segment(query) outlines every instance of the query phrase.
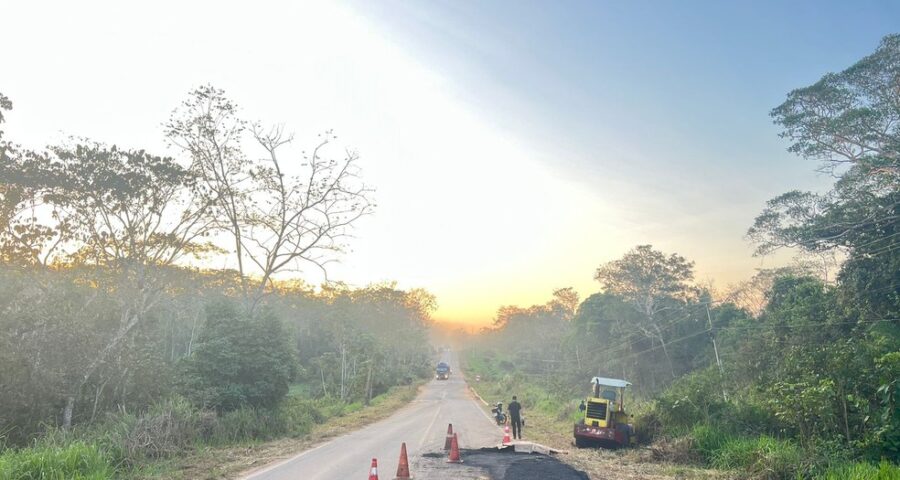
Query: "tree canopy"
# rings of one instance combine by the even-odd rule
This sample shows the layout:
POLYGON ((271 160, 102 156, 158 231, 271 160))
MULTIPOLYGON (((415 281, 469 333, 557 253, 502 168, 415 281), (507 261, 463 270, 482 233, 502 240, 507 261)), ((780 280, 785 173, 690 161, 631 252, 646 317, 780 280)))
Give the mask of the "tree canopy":
POLYGON ((837 248, 875 255, 895 245, 900 211, 900 88, 900 35, 886 36, 876 51, 842 72, 827 74, 813 85, 790 92, 785 102, 771 112, 774 122, 782 128, 781 136, 791 141, 789 150, 805 158, 818 161, 821 169, 837 178, 833 188, 827 193, 792 191, 771 199, 748 232, 748 236, 758 244, 757 253, 765 254, 782 247, 797 247, 811 251, 837 248))

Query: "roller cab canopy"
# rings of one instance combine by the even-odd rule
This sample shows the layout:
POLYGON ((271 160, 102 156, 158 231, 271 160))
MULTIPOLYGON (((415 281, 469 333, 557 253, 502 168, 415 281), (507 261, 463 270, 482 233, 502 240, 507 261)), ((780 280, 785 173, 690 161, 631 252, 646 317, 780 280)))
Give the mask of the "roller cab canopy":
POLYGON ((617 388, 624 388, 631 385, 631 383, 624 380, 618 379, 609 378, 601 377, 593 377, 591 383, 595 385, 612 387, 617 388))

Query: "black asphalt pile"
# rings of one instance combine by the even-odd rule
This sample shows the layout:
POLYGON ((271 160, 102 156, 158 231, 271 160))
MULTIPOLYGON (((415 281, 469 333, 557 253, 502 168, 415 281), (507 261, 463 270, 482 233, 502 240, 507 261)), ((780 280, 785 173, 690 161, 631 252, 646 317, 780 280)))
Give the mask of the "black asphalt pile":
MULTIPOLYGON (((464 463, 460 465, 444 464, 442 470, 451 471, 455 468, 464 466, 465 469, 478 469, 487 474, 491 480, 588 480, 589 476, 583 472, 579 471, 551 456, 535 453, 515 453, 512 448, 499 449, 495 448, 485 448, 481 449, 464 449, 460 450, 464 463)), ((446 453, 427 453, 422 455, 424 461, 445 461, 446 453)))

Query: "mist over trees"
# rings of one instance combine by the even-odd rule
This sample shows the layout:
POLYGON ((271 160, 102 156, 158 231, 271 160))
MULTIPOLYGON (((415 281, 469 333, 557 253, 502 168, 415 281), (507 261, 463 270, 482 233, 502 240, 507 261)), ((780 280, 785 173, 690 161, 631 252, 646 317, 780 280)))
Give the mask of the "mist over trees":
MULTIPOLYGON (((7 137, 2 127, 13 118, 13 100, 0 95, 0 449, 25 447, 45 438, 88 438, 110 470, 172 455, 200 441, 233 442, 304 433, 325 417, 324 409, 359 408, 396 386, 428 377, 433 354, 427 338, 437 300, 427 291, 384 282, 357 288, 330 281, 317 288, 296 279, 297 273, 314 272, 328 278, 328 268, 348 247, 355 224, 375 211, 374 192, 358 166, 359 153, 341 146, 333 132, 324 131, 298 156, 292 149, 295 139, 281 127, 247 122, 237 104, 218 88, 208 85, 193 89, 165 122, 163 134, 175 155, 78 138, 34 150, 7 137)), ((582 300, 572 287, 556 289, 544 304, 500 307, 493 322, 467 344, 499 385, 530 385, 521 403, 571 418, 593 375, 631 380, 641 437, 689 435, 708 460, 727 442, 741 443, 755 468, 775 478, 766 460, 783 458, 777 478, 799 478, 816 462, 900 459, 900 35, 889 35, 873 53, 848 68, 790 93, 770 114, 792 151, 835 179, 827 192, 788 191, 769 200, 746 231, 759 256, 783 249, 838 261, 836 278, 802 266, 759 271, 754 277, 721 293, 696 282, 693 260, 648 244, 637 245, 616 260, 583 267, 597 282, 597 290, 582 300)))
MULTIPOLYGON (((422 290, 401 291, 392 283, 353 288, 337 284, 314 289, 287 276, 311 268, 323 273, 345 248, 355 221, 373 212, 372 189, 363 183, 355 151, 336 149, 335 135, 326 131, 300 159, 284 151, 293 138, 281 129, 248 124, 222 90, 207 85, 191 92, 166 125, 167 139, 183 153, 175 158, 79 138, 33 151, 6 138, 0 124, 0 364, 0 443, 23 444, 54 425, 66 428, 97 423, 116 412, 144 412, 179 396, 189 399, 195 408, 219 411, 277 408, 292 384, 302 385, 306 396, 331 398, 338 402, 366 401, 395 385, 408 384, 428 373, 426 332, 435 303, 434 297, 422 290), (237 266, 228 270, 205 270, 212 260, 237 266), (249 139, 256 149, 243 146, 249 139)), ((13 102, 0 94, 0 123, 10 118, 13 102)))
MULTIPOLYGON (((900 230, 900 34, 886 37, 876 51, 841 73, 828 74, 811 86, 792 91, 771 114, 795 154, 819 162, 819 169, 835 176, 834 186, 825 193, 791 191, 771 199, 747 231, 760 256, 788 247, 801 254, 826 255, 842 259, 836 279, 823 278, 822 271, 801 266, 759 271, 755 277, 720 294, 702 287, 694 280, 693 261, 643 244, 595 270, 599 291, 587 297, 571 315, 560 315, 551 305, 500 308, 494 325, 473 348, 478 354, 494 360, 505 374, 500 381, 513 382, 517 377, 544 386, 551 397, 573 409, 573 399, 584 395, 590 378, 597 375, 629 379, 638 398, 654 401, 640 421, 645 432, 679 435, 700 425, 707 429, 693 433, 699 443, 711 432, 721 432, 720 439, 762 435, 782 439, 785 450, 800 444, 812 465, 819 454, 830 462, 837 458, 900 459, 900 230)), ((787 476, 805 472, 801 464, 784 472, 787 476)))

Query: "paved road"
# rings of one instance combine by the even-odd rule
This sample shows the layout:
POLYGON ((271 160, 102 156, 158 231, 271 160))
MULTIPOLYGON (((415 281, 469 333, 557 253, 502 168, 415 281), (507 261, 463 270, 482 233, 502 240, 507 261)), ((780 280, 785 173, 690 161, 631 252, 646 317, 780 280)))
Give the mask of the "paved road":
MULTIPOLYGON (((424 453, 442 452, 448 423, 452 423, 462 449, 496 445, 502 440, 502 432, 492 421, 469 392, 461 375, 456 355, 447 351, 443 360, 450 363, 453 373, 447 381, 433 380, 426 385, 415 400, 386 419, 303 452, 287 460, 258 470, 245 478, 249 480, 311 480, 366 479, 372 457, 379 459, 379 478, 393 478, 396 471, 401 442, 406 442, 413 478, 427 469, 430 479, 443 477, 442 473, 433 471, 440 463, 420 457, 424 453)), ((485 478, 483 474, 470 469, 447 465, 447 478, 485 478)))

